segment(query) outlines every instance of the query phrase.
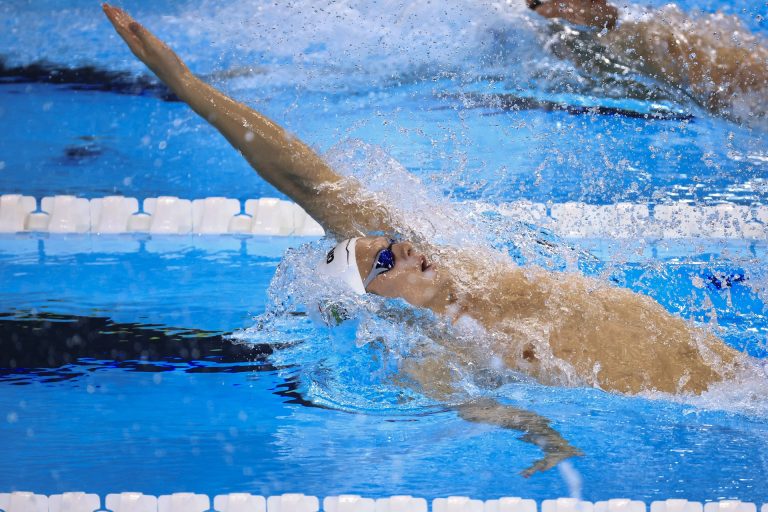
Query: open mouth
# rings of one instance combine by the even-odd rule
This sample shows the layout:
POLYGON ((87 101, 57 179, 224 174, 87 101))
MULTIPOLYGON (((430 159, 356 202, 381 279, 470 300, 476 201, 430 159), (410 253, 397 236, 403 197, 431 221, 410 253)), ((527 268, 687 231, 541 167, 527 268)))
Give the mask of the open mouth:
POLYGON ((421 256, 421 270, 422 272, 426 272, 427 270, 431 269, 432 265, 432 264, 428 262, 425 256, 421 256))

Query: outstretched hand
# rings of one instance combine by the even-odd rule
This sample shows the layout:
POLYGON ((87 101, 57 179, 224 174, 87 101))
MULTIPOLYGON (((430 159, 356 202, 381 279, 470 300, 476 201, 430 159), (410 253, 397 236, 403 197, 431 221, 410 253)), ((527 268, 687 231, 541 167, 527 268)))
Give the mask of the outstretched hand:
POLYGON ((189 74, 188 68, 178 56, 165 44, 123 10, 105 3, 101 7, 117 32, 127 44, 131 51, 167 85, 173 89, 180 84, 183 77, 189 74))
POLYGON ((542 472, 552 468, 561 462, 571 457, 584 455, 581 451, 571 445, 554 429, 549 424, 549 420, 533 412, 502 404, 492 398, 484 398, 461 404, 457 409, 460 416, 467 421, 489 424, 523 432, 522 440, 537 446, 544 452, 544 457, 536 461, 532 465, 521 472, 522 477, 529 477, 537 472, 542 472))
POLYGON ((561 462, 575 456, 584 456, 583 452, 567 443, 563 445, 555 448, 552 447, 544 448, 546 456, 536 461, 532 465, 521 472, 521 476, 527 478, 538 472, 544 472, 556 466, 561 462))

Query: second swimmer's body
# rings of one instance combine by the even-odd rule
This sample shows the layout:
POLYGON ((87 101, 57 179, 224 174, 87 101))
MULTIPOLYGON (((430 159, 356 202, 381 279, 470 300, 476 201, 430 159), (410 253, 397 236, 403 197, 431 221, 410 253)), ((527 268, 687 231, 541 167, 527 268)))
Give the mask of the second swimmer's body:
POLYGON ((768 48, 763 41, 743 27, 737 18, 720 13, 699 15, 695 18, 687 16, 674 3, 640 17, 619 23, 619 9, 603 0, 527 0, 528 6, 538 14, 548 18, 559 18, 575 24, 602 30, 597 40, 604 48, 609 56, 663 83, 676 87, 712 113, 738 121, 756 125, 767 120, 768 113, 768 48))

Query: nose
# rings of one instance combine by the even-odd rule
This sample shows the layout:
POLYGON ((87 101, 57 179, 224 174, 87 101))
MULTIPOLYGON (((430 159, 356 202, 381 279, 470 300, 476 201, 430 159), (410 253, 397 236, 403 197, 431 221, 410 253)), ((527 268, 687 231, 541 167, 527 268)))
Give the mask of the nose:
POLYGON ((405 260, 406 260, 420 256, 418 252, 409 241, 404 241, 393 245, 393 249, 396 249, 396 256, 398 256, 405 260))

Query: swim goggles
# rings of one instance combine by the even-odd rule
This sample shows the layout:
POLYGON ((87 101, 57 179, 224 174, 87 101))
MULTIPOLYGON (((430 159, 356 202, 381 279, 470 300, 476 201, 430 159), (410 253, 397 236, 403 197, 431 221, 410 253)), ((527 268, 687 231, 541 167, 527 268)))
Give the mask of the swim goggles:
POLYGON ((364 287, 367 288, 371 281, 378 276, 387 272, 395 267, 395 257, 392 251, 392 245, 397 242, 394 240, 390 240, 390 244, 384 249, 378 252, 375 258, 370 272, 364 282, 364 287))

